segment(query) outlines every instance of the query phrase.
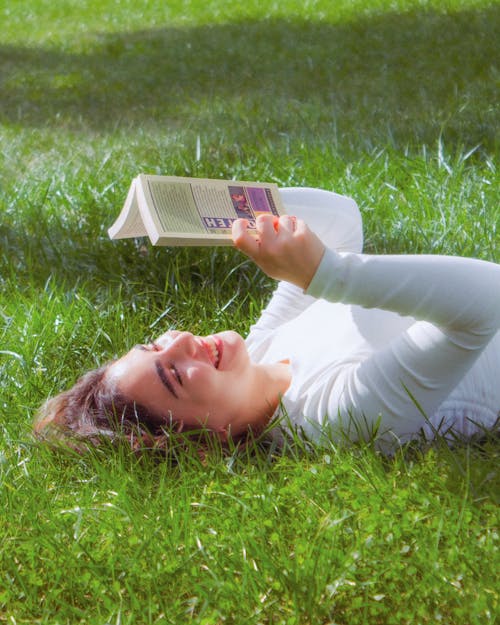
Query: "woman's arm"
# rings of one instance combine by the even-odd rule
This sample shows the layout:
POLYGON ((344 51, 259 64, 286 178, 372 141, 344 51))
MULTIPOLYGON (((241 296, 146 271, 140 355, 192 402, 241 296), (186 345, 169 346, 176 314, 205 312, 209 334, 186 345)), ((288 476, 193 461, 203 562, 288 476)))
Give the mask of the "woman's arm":
POLYGON ((289 216, 282 216, 277 220, 269 216, 262 216, 257 219, 257 235, 249 234, 245 220, 237 220, 233 227, 233 237, 236 247, 252 258, 268 276, 294 284, 313 297, 363 306, 367 308, 381 308, 434 323, 454 332, 462 332, 492 336, 500 326, 500 265, 475 259, 458 257, 427 255, 369 255, 339 252, 326 248, 322 241, 302 221, 289 216))
POLYGON ((380 308, 434 323, 457 336, 465 332, 464 340, 475 343, 476 338, 491 337, 497 330, 500 324, 500 265, 472 258, 429 255, 372 255, 340 253, 327 249, 306 291, 311 295, 335 301, 360 305, 366 308, 380 308))
MULTIPOLYGON (((500 326, 500 266, 479 260, 451 257, 427 256, 373 256, 357 254, 339 254, 332 250, 324 251, 314 236, 299 222, 295 229, 281 220, 277 231, 264 224, 260 225, 258 244, 244 236, 241 240, 242 246, 264 270, 277 277, 289 279, 315 297, 373 308, 387 309, 420 320, 380 350, 359 363, 347 365, 330 390, 327 412, 331 420, 350 414, 373 421, 379 414, 383 416, 382 427, 402 434, 406 431, 415 432, 424 420, 421 411, 430 416, 468 371, 500 326), (417 407, 411 396, 419 402, 417 407)), ((321 420, 324 416, 324 411, 314 417, 321 420)))
POLYGON ((381 428, 403 436, 416 433, 425 423, 424 414, 430 417, 466 374, 500 327, 500 266, 475 259, 437 256, 374 256, 351 254, 339 254, 327 249, 307 292, 312 295, 330 300, 389 310, 416 318, 417 322, 383 348, 361 362, 347 367, 332 390, 328 410, 330 418, 350 414, 369 421, 381 416, 381 428))

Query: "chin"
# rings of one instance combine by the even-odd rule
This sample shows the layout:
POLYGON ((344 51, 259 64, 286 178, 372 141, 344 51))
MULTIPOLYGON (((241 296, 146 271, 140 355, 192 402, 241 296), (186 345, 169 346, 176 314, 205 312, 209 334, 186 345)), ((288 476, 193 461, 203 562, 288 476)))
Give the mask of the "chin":
POLYGON ((221 363, 222 363, 224 369, 228 368, 228 364, 232 368, 236 361, 240 361, 240 359, 248 360, 248 354, 245 341, 241 335, 234 331, 222 331, 216 335, 223 342, 223 350, 221 363))

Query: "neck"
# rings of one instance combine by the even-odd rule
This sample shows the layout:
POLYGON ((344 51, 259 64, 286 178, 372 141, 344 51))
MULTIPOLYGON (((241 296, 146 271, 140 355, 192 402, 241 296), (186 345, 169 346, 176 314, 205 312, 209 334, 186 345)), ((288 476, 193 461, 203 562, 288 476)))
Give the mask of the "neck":
POLYGON ((232 414, 230 424, 223 429, 225 438, 229 435, 237 435, 250 431, 259 434, 268 424, 279 404, 281 397, 287 390, 291 382, 291 374, 290 365, 286 362, 277 362, 279 363, 255 365, 252 373, 254 377, 252 383, 247 386, 251 390, 250 394, 241 397, 242 412, 237 415, 232 414))
POLYGON ((279 362, 260 366, 261 372, 261 380, 258 388, 262 388, 262 393, 256 402, 262 427, 265 427, 278 407, 281 398, 291 384, 291 368, 289 363, 284 361, 279 362))
POLYGON ((269 388, 274 396, 274 411, 277 407, 281 397, 286 391, 290 385, 291 381, 291 368, 288 361, 282 361, 268 365, 264 365, 267 369, 267 374, 269 382, 269 388))

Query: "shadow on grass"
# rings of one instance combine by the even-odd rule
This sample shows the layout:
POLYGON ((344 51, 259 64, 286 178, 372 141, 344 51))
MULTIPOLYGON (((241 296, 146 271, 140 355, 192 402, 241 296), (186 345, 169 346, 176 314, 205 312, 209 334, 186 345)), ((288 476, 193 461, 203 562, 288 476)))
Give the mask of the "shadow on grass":
POLYGON ((500 24, 500 5, 446 14, 429 11, 384 14, 340 24, 324 24, 312 21, 267 20, 187 28, 180 27, 97 36, 87 53, 74 54, 56 49, 0 46, 0 62, 4 73, 0 106, 0 122, 28 126, 85 125, 106 131, 120 124, 139 124, 149 121, 181 126, 226 123, 232 118, 248 133, 256 123, 292 135, 332 128, 340 139, 356 133, 366 141, 434 142, 438 133, 444 130, 447 142, 490 145, 494 142, 495 80, 498 70, 496 39, 500 24))

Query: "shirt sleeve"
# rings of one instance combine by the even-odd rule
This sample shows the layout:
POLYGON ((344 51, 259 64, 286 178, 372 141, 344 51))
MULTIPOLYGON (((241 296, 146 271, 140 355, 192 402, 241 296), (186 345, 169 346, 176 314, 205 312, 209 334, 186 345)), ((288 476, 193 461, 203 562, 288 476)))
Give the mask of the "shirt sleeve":
MULTIPOLYGON (((363 243, 362 220, 357 204, 350 198, 325 190, 301 187, 279 189, 287 213, 304 220, 311 229, 317 234, 327 247, 340 251, 361 252, 363 243)), ((302 289, 285 282, 280 282, 259 319, 251 328, 246 342, 253 351, 252 355, 258 358, 258 353, 263 350, 265 341, 270 338, 270 332, 280 325, 296 317, 315 301, 315 298, 304 293, 302 289)))
POLYGON ((390 430, 402 436, 407 432, 415 433, 435 411, 460 381, 498 330, 500 325, 500 265, 474 259, 425 255, 393 256, 376 256, 357 254, 339 254, 329 248, 325 254, 307 291, 308 295, 369 308, 380 308, 413 317, 418 320, 384 347, 360 362, 347 364, 331 388, 328 403, 328 418, 334 421, 340 417, 353 416, 360 422, 372 422, 378 416, 382 430, 390 430))

